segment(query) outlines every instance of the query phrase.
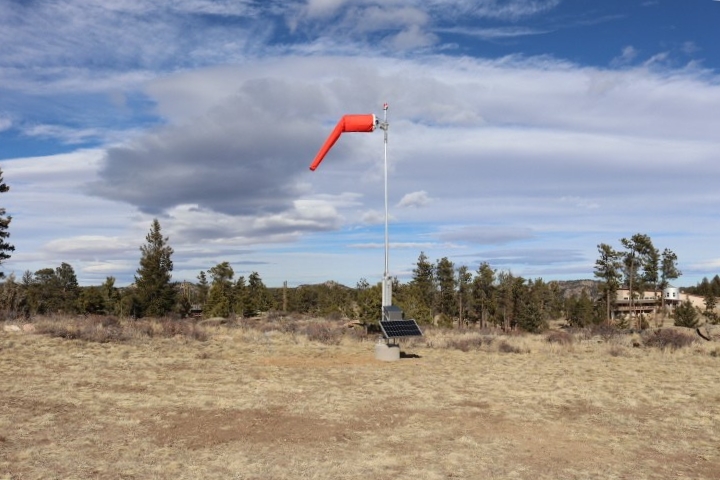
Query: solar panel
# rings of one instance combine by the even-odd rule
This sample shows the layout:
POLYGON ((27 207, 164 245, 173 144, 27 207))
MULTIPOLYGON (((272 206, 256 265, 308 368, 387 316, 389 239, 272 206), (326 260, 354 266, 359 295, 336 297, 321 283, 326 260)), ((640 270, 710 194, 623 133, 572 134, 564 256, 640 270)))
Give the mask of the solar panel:
POLYGON ((414 336, 423 336, 422 332, 414 319, 410 319, 408 320, 387 320, 379 322, 384 336, 387 338, 394 338, 414 336))

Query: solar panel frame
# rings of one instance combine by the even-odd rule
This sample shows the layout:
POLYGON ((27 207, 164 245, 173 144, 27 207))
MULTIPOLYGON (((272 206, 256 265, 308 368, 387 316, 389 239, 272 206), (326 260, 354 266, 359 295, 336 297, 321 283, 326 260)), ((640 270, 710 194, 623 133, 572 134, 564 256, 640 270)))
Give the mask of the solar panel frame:
POLYGON ((398 338, 416 336, 422 336, 424 335, 414 319, 408 319, 406 320, 384 320, 379 322, 382 331, 385 338, 398 338))

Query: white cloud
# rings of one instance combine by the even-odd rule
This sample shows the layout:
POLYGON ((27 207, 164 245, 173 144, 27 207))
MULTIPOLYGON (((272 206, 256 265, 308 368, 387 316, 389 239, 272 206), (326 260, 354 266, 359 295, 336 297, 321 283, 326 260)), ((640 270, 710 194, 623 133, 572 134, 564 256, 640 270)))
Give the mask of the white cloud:
POLYGON ((428 204, 431 200, 427 192, 423 190, 405 194, 397 205, 401 208, 416 207, 422 207, 428 204))

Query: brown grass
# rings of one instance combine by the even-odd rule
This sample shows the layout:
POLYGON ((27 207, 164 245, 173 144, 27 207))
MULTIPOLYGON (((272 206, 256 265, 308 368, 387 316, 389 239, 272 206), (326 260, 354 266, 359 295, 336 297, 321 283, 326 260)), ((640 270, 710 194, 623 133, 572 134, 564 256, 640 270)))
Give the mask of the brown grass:
POLYGON ((720 478, 720 360, 716 343, 704 342, 677 349, 632 346, 632 338, 573 335, 573 343, 549 342, 546 335, 502 336, 428 329, 426 338, 402 343, 407 358, 387 364, 373 359, 373 341, 358 341, 347 329, 337 344, 302 333, 312 321, 293 327, 252 320, 238 325, 204 327, 207 340, 195 339, 192 330, 163 334, 173 328, 153 321, 122 339, 104 342, 43 334, 0 334, 0 479, 81 478, 117 479, 126 478, 186 479, 194 478, 289 479, 443 478, 548 479, 613 478, 617 479, 720 478))

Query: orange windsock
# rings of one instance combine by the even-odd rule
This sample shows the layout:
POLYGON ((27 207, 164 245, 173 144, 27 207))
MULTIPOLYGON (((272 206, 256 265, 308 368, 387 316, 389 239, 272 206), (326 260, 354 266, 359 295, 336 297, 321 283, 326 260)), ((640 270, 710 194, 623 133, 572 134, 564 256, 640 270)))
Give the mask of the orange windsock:
POLYGON ((337 141, 342 133, 349 132, 373 132, 376 126, 376 119, 374 114, 351 114, 342 117, 321 148, 310 166, 310 170, 314 171, 319 165, 332 147, 337 141))

